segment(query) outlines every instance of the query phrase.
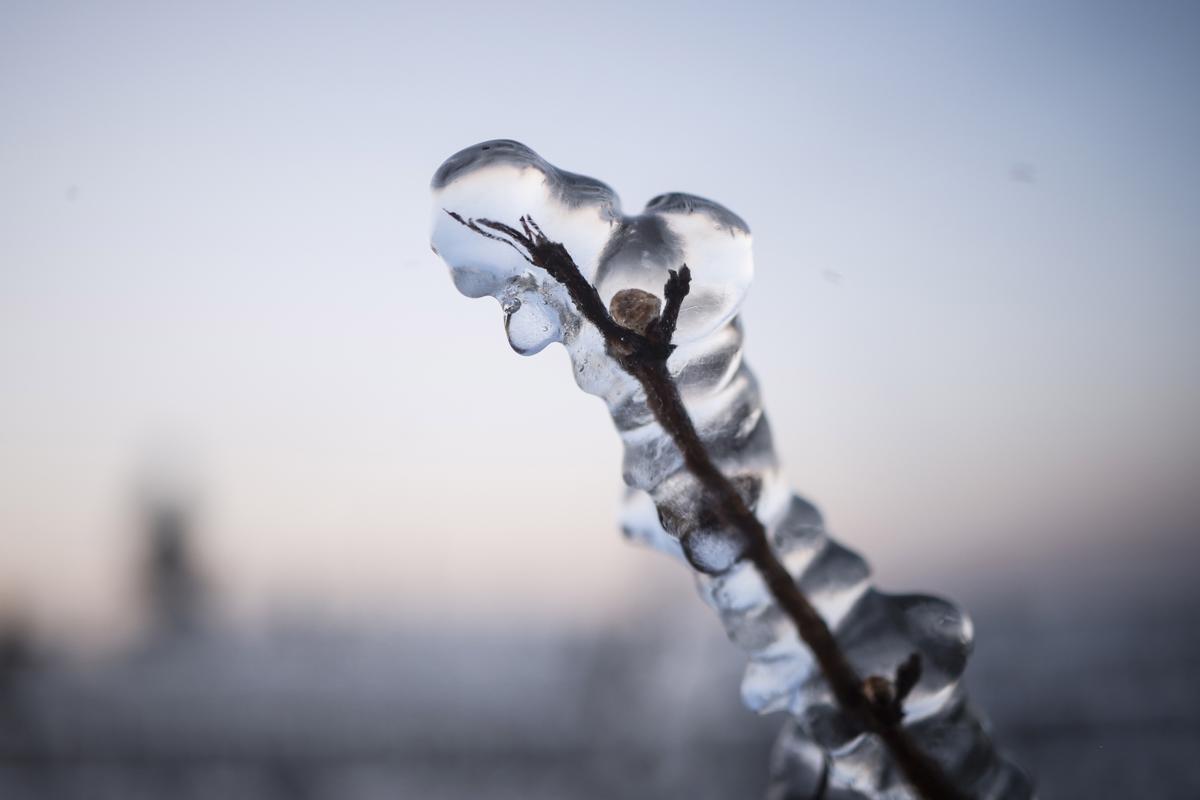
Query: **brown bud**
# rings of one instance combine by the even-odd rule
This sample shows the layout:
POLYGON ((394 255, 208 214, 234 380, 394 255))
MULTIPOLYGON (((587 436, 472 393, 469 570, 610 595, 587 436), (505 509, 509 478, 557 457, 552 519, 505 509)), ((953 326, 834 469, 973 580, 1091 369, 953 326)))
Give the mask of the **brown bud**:
POLYGON ((896 699, 894 688, 891 682, 885 678, 878 676, 870 676, 863 682, 863 692, 869 702, 879 707, 888 708, 894 704, 896 699))
POLYGON ((610 301, 610 314, 618 324, 628 329, 644 335, 651 323, 657 319, 661 310, 661 300, 653 294, 640 289, 632 288, 618 291, 610 301))

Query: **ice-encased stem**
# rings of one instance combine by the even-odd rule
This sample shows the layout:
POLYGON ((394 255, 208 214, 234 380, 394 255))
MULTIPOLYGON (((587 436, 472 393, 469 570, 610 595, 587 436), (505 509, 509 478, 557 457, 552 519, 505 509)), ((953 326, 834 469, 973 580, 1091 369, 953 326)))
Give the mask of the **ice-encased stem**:
MULTIPOLYGON (((578 305, 561 281, 538 269, 497 281, 487 291, 505 304, 513 345, 512 308, 536 303, 545 319, 557 320, 556 338, 567 347, 580 388, 604 398, 625 446, 625 481, 631 488, 625 504, 624 527, 629 535, 685 558, 697 569, 701 593, 718 612, 731 639, 747 650, 750 660, 742 686, 744 702, 758 711, 789 710, 794 717, 782 733, 773 757, 771 797, 908 798, 914 797, 880 736, 844 710, 798 634, 793 614, 784 610, 764 580, 763 563, 713 510, 711 495, 653 406, 662 399, 647 397, 646 387, 613 354, 599 328, 580 315, 578 305)), ((835 635, 837 648, 859 676, 892 675, 915 652, 921 657, 922 676, 903 703, 903 734, 963 793, 977 798, 1029 798, 1033 793, 1025 775, 995 752, 979 716, 969 707, 959 682, 971 644, 971 623, 959 609, 937 598, 915 595, 887 595, 872 588, 864 559, 830 539, 814 506, 790 492, 779 471, 755 378, 742 360, 742 328, 735 318, 677 348, 665 365, 669 379, 712 464, 732 482, 767 534, 771 554, 835 635)))

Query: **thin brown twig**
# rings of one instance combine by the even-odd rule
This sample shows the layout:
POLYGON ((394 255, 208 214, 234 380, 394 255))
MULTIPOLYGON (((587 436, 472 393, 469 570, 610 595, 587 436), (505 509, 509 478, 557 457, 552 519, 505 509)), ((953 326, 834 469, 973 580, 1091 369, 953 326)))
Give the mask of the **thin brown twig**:
POLYGON ((690 289, 690 271, 685 264, 678 272, 672 270, 664 288, 666 303, 659 318, 642 334, 621 325, 611 314, 563 245, 548 238, 528 215, 521 218, 521 229, 487 219, 473 220, 447 211, 457 222, 486 237, 506 242, 532 264, 544 270, 563 285, 580 314, 602 332, 609 355, 644 387, 649 408, 682 453, 686 467, 702 485, 720 520, 741 534, 746 543, 745 557, 755 566, 777 603, 794 623, 799 634, 812 653, 842 710, 863 729, 878 735, 911 785, 927 800, 964 800, 967 796, 951 783, 937 764, 917 747, 902 725, 903 701, 920 677, 920 657, 915 653, 899 667, 893 680, 871 675, 864 681, 849 662, 832 632, 771 548, 766 529, 731 482, 712 461, 684 405, 666 364, 674 347, 671 343, 682 301, 690 289))

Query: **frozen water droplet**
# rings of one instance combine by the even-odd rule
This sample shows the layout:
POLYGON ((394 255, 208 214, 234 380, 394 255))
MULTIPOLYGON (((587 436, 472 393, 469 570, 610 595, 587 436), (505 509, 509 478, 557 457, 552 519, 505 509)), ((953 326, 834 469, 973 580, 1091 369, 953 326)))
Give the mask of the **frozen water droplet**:
POLYGON ((816 798, 823 793, 822 783, 826 780, 824 751, 805 734, 801 725, 794 721, 789 721, 784 728, 771 754, 771 786, 768 791, 767 800, 787 800, 797 798, 816 798))
POLYGON ((761 609, 773 601, 769 591, 758 571, 749 562, 743 562, 722 575, 708 579, 704 583, 705 598, 725 617, 732 618, 739 617, 761 609))
POLYGON ((682 543, 685 554, 693 567, 702 572, 713 575, 723 573, 735 564, 745 551, 744 541, 740 535, 724 528, 697 530, 683 538, 682 543))
POLYGON ((453 212, 465 220, 491 220, 516 226, 523 215, 529 215, 551 239, 562 243, 608 306, 618 292, 634 289, 660 296, 669 271, 687 264, 692 272, 691 290, 680 311, 674 342, 679 346, 701 339, 727 324, 736 314, 748 291, 753 271, 750 232, 744 221, 721 205, 697 196, 675 193, 655 197, 639 216, 623 216, 616 193, 600 181, 557 169, 524 145, 504 139, 464 149, 447 160, 434 176, 433 248, 450 267, 456 287, 467 296, 500 295, 531 269, 518 250, 470 230, 448 214, 453 212))
POLYGON ((519 298, 508 296, 504 296, 500 302, 502 311, 507 315, 511 315, 521 308, 521 302, 519 298))
POLYGON ((667 533, 662 527, 652 498, 643 492, 626 487, 619 525, 626 536, 645 545, 677 557, 682 555, 679 541, 667 533))
POLYGON ((538 294, 528 293, 524 300, 516 300, 516 308, 506 316, 505 327, 511 347, 517 352, 523 355, 531 355, 539 352, 552 342, 560 341, 562 337, 562 329, 558 312, 538 294))
POLYGON ((637 289, 660 294, 670 271, 687 263, 692 273, 691 289, 681 309, 674 342, 681 345, 703 338, 727 323, 737 312, 746 295, 753 275, 750 229, 736 215, 714 202, 690 195, 672 194, 653 199, 641 216, 624 218, 609 240, 601 256, 596 277, 597 288, 606 304, 621 290, 637 289))
POLYGON ((790 697, 800 689, 805 680, 809 677, 814 666, 811 656, 807 652, 799 650, 787 656, 765 660, 751 660, 744 675, 741 687, 743 702, 752 710, 762 713, 779 710, 787 707, 790 697))
POLYGON ((594 274, 596 262, 620 213, 619 201, 614 192, 600 181, 557 169, 526 146, 509 140, 497 140, 466 148, 448 159, 435 174, 432 184, 434 196, 432 246, 450 268, 457 288, 469 296, 497 295, 532 268, 520 253, 505 244, 483 236, 457 222, 448 212, 460 215, 464 219, 491 220, 517 226, 521 217, 529 214, 554 240, 562 243, 589 279, 594 274))

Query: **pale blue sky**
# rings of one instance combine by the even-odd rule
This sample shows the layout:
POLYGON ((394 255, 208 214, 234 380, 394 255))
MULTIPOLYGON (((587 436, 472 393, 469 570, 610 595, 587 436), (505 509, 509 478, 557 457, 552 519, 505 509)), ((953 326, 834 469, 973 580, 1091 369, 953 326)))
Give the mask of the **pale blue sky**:
POLYGON ((757 277, 745 310, 749 357, 762 379, 781 454, 797 487, 825 510, 839 536, 866 552, 888 584, 938 586, 940 575, 1085 553, 1097 540, 1195 533, 1200 479, 1200 103, 1200 6, 1190 3, 598 4, 594 3, 76 4, 4 2, 0 16, 0 605, 64 630, 121 628, 134 484, 162 450, 180 454, 203 499, 206 551, 236 607, 251 613, 287 595, 334 608, 477 613, 478 607, 569 615, 607 614, 660 568, 619 542, 614 527, 620 448, 600 405, 575 389, 560 350, 523 360, 508 352, 494 305, 461 299, 428 247, 428 179, 444 157, 482 138, 519 138, 560 166, 609 181, 632 210, 660 191, 687 190, 728 204, 755 230, 757 277), (589 564, 580 576, 549 568, 567 562, 589 564))

